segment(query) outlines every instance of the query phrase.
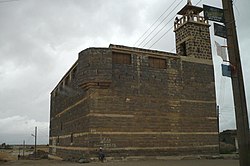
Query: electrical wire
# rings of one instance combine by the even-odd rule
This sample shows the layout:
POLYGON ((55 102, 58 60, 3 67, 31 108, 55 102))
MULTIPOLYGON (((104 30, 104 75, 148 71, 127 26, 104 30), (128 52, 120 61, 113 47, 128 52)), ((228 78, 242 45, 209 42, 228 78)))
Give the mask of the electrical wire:
POLYGON ((164 11, 152 25, 142 34, 144 35, 140 35, 142 36, 134 43, 134 46, 141 40, 143 36, 145 36, 148 31, 157 23, 160 19, 173 5, 177 0, 176 0, 164 11))
MULTIPOLYGON (((168 23, 164 25, 151 39, 145 44, 142 46, 144 47, 150 42, 164 29, 173 19, 174 18, 177 16, 175 15, 174 17, 169 20, 171 21, 166 22, 168 23)), ((166 20, 166 17, 167 19, 169 15, 170 16, 174 11, 184 0, 181 0, 175 7, 164 19, 151 33, 147 36, 147 38, 144 39, 143 42, 148 38, 148 36, 152 34, 155 29, 158 28, 161 23, 166 20)))
MULTIPOLYGON (((196 3, 195 7, 196 6, 199 4, 200 4, 201 1, 203 2, 203 0, 200 0, 196 3)), ((176 45, 174 48, 172 48, 170 52, 174 51, 176 49, 176 45)))
MULTIPOLYGON (((176 16, 175 14, 174 17, 173 17, 168 21, 166 25, 161 28, 149 41, 145 44, 142 46, 144 47, 156 37, 171 21, 172 23, 172 21, 176 16)), ((168 33, 173 27, 173 26, 170 27, 172 28, 168 30, 167 33, 164 33, 163 36, 160 37, 160 39, 168 33)), ((155 44, 154 42, 153 46, 155 44)), ((152 47, 151 45, 150 49, 152 47)), ((157 42, 159 41, 158 39, 157 42)))
POLYGON ((204 0, 200 0, 196 3, 195 7, 196 6, 202 1, 204 0))
MULTIPOLYGON (((138 46, 138 47, 142 45, 144 42, 145 41, 146 41, 151 34, 164 22, 173 12, 184 0, 181 0, 174 8, 174 9, 169 12, 171 13, 168 13, 168 14, 155 28, 144 38, 142 42, 141 41, 139 45, 138 46)), ((155 35, 149 40, 151 41, 156 35, 155 35)), ((147 43, 143 45, 143 47, 147 45, 149 42, 147 42, 147 43)), ((164 27, 168 25, 167 24, 165 25, 164 26, 164 27)), ((163 28, 160 30, 161 31, 163 28)), ((158 31, 157 34, 159 33, 158 31)))
MULTIPOLYGON (((154 37, 160 33, 161 30, 162 31, 163 29, 163 28, 167 26, 176 16, 176 14, 165 26, 160 29, 160 31, 158 31, 144 46, 143 47, 147 45, 154 37)), ((171 28, 167 30, 167 32, 162 35, 158 40, 149 47, 150 49, 152 47, 159 41, 169 32, 170 32, 170 30, 174 27, 172 26, 171 28)), ((196 6, 203 0, 201 0, 197 3, 196 4, 195 6, 196 6)), ((175 7, 176 9, 178 6, 182 1, 175 7)), ((174 10, 170 11, 173 12, 173 11, 174 10)))
MULTIPOLYGON (((149 48, 151 48, 159 41, 173 28, 173 26, 171 26, 158 40, 152 44, 149 48)), ((170 21, 172 21, 171 19, 170 21)))

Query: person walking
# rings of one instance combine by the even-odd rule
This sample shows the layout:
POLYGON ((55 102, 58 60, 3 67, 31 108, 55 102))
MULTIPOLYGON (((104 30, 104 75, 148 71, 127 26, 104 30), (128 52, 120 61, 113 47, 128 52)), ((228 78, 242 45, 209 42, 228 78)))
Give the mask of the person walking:
POLYGON ((103 151, 102 147, 99 148, 99 154, 98 152, 99 158, 99 160, 102 162, 104 162, 105 155, 103 151))

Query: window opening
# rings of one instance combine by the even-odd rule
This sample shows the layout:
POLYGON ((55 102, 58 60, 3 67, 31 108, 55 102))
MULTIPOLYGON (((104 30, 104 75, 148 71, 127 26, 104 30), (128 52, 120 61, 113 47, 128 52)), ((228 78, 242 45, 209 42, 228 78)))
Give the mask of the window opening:
POLYGON ((131 64, 131 54, 125 53, 121 53, 113 52, 112 57, 112 62, 118 64, 131 64))
POLYGON ((71 133, 71 143, 73 143, 73 133, 71 133))
POLYGON ((149 66, 155 68, 166 69, 166 60, 164 59, 159 58, 149 57, 149 66))
POLYGON ((186 42, 184 42, 180 44, 181 54, 183 56, 187 56, 186 47, 186 42))

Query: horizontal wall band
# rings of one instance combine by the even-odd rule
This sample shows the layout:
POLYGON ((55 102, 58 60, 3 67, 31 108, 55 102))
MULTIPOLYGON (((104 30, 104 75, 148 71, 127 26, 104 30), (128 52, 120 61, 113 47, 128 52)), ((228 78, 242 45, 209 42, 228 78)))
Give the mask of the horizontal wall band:
POLYGON ((215 117, 206 117, 206 119, 211 120, 217 120, 219 118, 215 117))
MULTIPOLYGON (((96 129, 92 129, 92 132, 88 132, 76 133, 73 134, 74 137, 78 137, 88 135, 94 134, 95 135, 216 135, 219 133, 217 132, 98 132, 94 130, 96 129)), ((58 137, 62 138, 67 138, 72 136, 70 135, 63 135, 58 137)), ((51 137, 48 139, 56 139, 57 137, 57 136, 55 137, 51 137)))
MULTIPOLYGON (((185 99, 175 100, 169 100, 163 99, 161 100, 164 101, 168 101, 170 105, 174 103, 177 104, 175 103, 182 102, 186 102, 199 103, 212 104, 217 102, 214 100, 210 101, 202 100, 189 100, 185 99)), ((85 97, 80 100, 74 104, 65 109, 61 112, 56 115, 55 117, 59 117, 63 114, 75 107, 83 102, 88 98, 92 96, 88 96, 86 97, 85 97)), ((111 96, 113 97, 109 97, 112 98, 119 97, 121 96, 111 96)), ((155 99, 160 101, 161 99, 155 99)), ((106 98, 107 98, 107 96, 103 97, 106 98)), ((101 97, 96 97, 99 98, 103 98, 101 97)), ((135 98, 137 97, 132 97, 135 98)), ((139 98, 141 98, 140 96, 139 98)))
POLYGON ((207 65, 211 65, 212 67, 213 63, 212 59, 205 59, 192 57, 192 55, 189 56, 181 56, 181 60, 183 61, 195 63, 203 64, 207 65))
MULTIPOLYGON (((137 115, 129 114, 106 114, 98 113, 94 113, 93 109, 92 111, 90 111, 91 113, 81 116, 80 116, 77 118, 76 119, 64 122, 63 124, 69 124, 84 118, 91 117, 109 118, 135 118, 136 116, 137 115)), ((151 118, 154 118, 167 119, 167 120, 171 118, 169 116, 155 115, 150 115, 151 118)), ((208 120, 217 120, 217 117, 192 117, 192 119, 199 119, 203 118, 208 120)), ((189 118, 185 117, 187 118, 183 117, 182 117, 180 118, 184 120, 187 119, 191 119, 188 117, 189 118)))
POLYGON ((90 97, 88 96, 86 97, 85 97, 80 100, 74 104, 65 109, 61 112, 56 115, 55 117, 59 117, 66 112, 75 107, 83 102, 88 98, 90 97))
POLYGON ((216 100, 209 101, 203 100, 192 100, 182 99, 179 101, 183 102, 187 102, 196 103, 201 103, 212 104, 216 103, 216 100))
POLYGON ((90 113, 86 115, 87 117, 91 116, 96 117, 111 117, 118 118, 116 117, 128 118, 132 118, 135 116, 133 115, 118 114, 108 114, 94 113, 90 113))
MULTIPOLYGON (((210 145, 196 146, 190 145, 192 146, 185 146, 169 147, 133 147, 117 148, 106 148, 109 150, 134 150, 132 151, 139 150, 161 150, 178 149, 186 149, 191 148, 195 149, 206 148, 217 148, 220 146, 218 145, 210 145)), ((81 147, 77 147, 61 146, 53 146, 51 145, 48 147, 52 148, 68 150, 75 150, 84 151, 95 150, 99 147, 93 148, 81 147)))

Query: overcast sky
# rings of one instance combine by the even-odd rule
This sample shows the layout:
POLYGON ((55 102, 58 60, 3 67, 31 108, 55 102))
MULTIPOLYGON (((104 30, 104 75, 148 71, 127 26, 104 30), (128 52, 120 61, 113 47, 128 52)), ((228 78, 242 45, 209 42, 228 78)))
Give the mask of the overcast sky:
MULTIPOLYGON (((28 143, 33 143, 33 138, 31 135, 34 131, 35 126, 38 126, 38 143, 48 143, 48 134, 50 99, 50 93, 62 77, 78 58, 78 53, 83 50, 89 47, 108 47, 110 43, 131 46, 138 46, 142 40, 134 44, 140 37, 173 2, 173 6, 163 15, 166 16, 172 11, 172 12, 163 23, 156 30, 164 29, 146 45, 152 36, 142 43, 140 47, 155 49, 171 52, 175 52, 175 44, 174 33, 172 28, 173 24, 171 20, 180 9, 186 4, 186 0, 92 0, 20 0, 5 2, 9 0, 0 0, 0 110, 0 143, 6 142, 7 144, 20 143, 24 140, 28 143), (166 34, 159 42, 155 43, 165 32, 166 34)), ((224 45, 224 40, 218 37, 212 35, 213 58, 215 65, 217 102, 221 106, 220 115, 220 130, 231 129, 235 128, 234 114, 230 78, 221 77, 220 65, 223 61, 216 54, 214 50, 214 39, 224 45)), ((244 75, 247 100, 249 105, 250 87, 250 70, 248 66, 250 65, 250 58, 247 52, 250 42, 249 28, 250 24, 249 18, 250 12, 248 8, 250 5, 250 0, 234 0, 235 12, 244 75)), ((213 1, 205 0, 192 0, 194 5, 198 3, 198 7, 204 4, 221 7, 220 0, 213 1)))

